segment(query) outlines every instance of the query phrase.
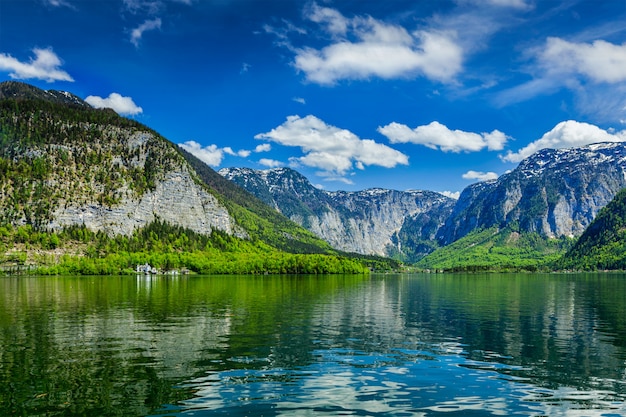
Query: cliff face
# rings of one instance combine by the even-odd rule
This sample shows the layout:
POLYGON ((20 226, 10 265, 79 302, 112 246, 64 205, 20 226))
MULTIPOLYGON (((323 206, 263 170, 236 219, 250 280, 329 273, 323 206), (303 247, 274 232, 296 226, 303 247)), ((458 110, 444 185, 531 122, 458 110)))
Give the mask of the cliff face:
POLYGON ((465 189, 451 215, 436 236, 440 244, 446 245, 464 236, 476 228, 515 225, 523 232, 536 232, 547 237, 579 236, 596 216, 600 209, 610 202, 621 188, 626 187, 626 145, 622 143, 600 143, 579 148, 565 149, 544 149, 526 159, 514 170, 493 181, 475 184, 465 189))
POLYGON ((129 235, 136 229, 141 228, 158 219, 173 225, 178 225, 202 234, 210 234, 213 229, 219 230, 242 237, 247 237, 246 233, 236 226, 225 207, 220 204, 215 197, 197 184, 187 170, 166 172, 155 184, 154 189, 147 191, 141 196, 126 195, 115 204, 103 205, 96 201, 85 201, 81 204, 69 201, 57 206, 45 228, 49 230, 59 230, 65 227, 76 225, 84 225, 90 230, 103 231, 110 235, 129 235))
POLYGON ((220 169, 219 173, 241 186, 297 223, 307 228, 340 250, 364 254, 387 255, 397 255, 407 260, 418 258, 431 251, 431 244, 418 245, 424 241, 433 241, 436 233, 451 211, 455 201, 438 193, 426 191, 401 191, 378 189, 373 189, 356 192, 329 192, 317 189, 303 176, 295 171, 284 168, 260 171, 243 168, 220 169))
POLYGON ((122 118, 111 112, 92 109, 74 96, 58 92, 49 93, 26 85, 9 83, 3 86, 0 103, 0 215, 4 221, 16 225, 31 225, 43 230, 58 230, 66 226, 83 225, 94 231, 103 231, 110 235, 128 235, 158 218, 171 224, 185 227, 202 234, 209 234, 215 229, 243 237, 248 235, 234 220, 208 187, 202 183, 173 144, 138 123, 122 118), (19 95, 23 89, 25 96, 19 95))

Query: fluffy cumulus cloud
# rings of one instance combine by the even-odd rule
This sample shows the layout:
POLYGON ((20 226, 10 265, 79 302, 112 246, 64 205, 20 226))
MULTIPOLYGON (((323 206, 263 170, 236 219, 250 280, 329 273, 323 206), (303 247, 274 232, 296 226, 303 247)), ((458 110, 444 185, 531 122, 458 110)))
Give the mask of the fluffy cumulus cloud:
POLYGON ((294 63, 295 68, 304 73, 308 81, 320 84, 331 85, 342 79, 365 79, 376 77, 385 79, 413 77, 421 75, 433 80, 445 82, 452 81, 462 68, 463 52, 455 39, 455 33, 446 31, 424 30, 410 32, 401 26, 386 23, 370 17, 357 16, 348 19, 335 9, 327 8, 312 4, 307 13, 308 19, 319 24, 330 36, 332 40, 330 44, 320 49, 309 47, 297 48, 294 63))
POLYGON ((199 143, 194 141, 187 141, 177 146, 179 146, 189 152, 208 165, 214 167, 220 166, 225 156, 228 155, 246 158, 252 153, 248 150, 241 150, 235 151, 230 147, 221 148, 214 144, 203 146, 199 143))
POLYGON ((453 199, 458 200, 460 196, 460 192, 458 191, 454 192, 448 191, 441 191, 440 193, 443 195, 453 199))
POLYGON ((498 174, 494 172, 483 172, 470 170, 463 174, 462 177, 463 179, 472 180, 484 181, 497 179, 498 178, 498 174))
POLYGON ((362 139, 350 131, 330 125, 312 115, 304 117, 295 115, 288 117, 284 123, 268 132, 256 135, 255 139, 271 141, 286 146, 299 147, 305 155, 301 157, 291 159, 292 165, 299 164, 320 169, 319 175, 334 179, 342 179, 354 169, 363 169, 367 166, 375 165, 388 168, 408 164, 408 156, 392 148, 369 139, 362 139))
POLYGON ((614 83, 626 81, 626 44, 616 45, 602 40, 598 40, 591 43, 574 43, 559 38, 549 37, 546 42, 545 49, 538 51, 538 59, 540 64, 549 75, 560 78, 564 75, 579 75, 587 78, 595 82, 614 83))
POLYGON ((263 143, 265 144, 260 144, 255 147, 254 152, 258 153, 265 152, 269 152, 271 149, 271 145, 268 143, 263 143))
POLYGON ((214 144, 202 147, 202 145, 197 142, 193 141, 188 141, 178 145, 182 148, 195 156, 199 159, 204 162, 209 166, 216 167, 220 165, 224 157, 224 151, 214 144))
POLYGON ((284 164, 282 162, 272 159, 266 158, 262 158, 257 162, 261 165, 265 166, 269 168, 273 168, 282 167, 284 164))
POLYGON ((62 62, 60 58, 53 52, 52 48, 33 48, 33 52, 35 56, 27 62, 22 62, 8 54, 0 53, 0 71, 4 71, 9 72, 9 76, 14 79, 40 79, 48 82, 61 81, 75 81, 67 72, 60 69, 62 62))
POLYGON ((476 133, 450 129, 446 126, 436 121, 434 121, 427 125, 419 126, 413 129, 403 124, 393 122, 385 126, 378 128, 378 131, 389 139, 391 143, 411 143, 425 146, 434 149, 439 149, 445 152, 474 152, 479 151, 485 148, 489 150, 502 150, 508 139, 505 134, 497 130, 487 133, 476 133))
POLYGON ((148 20, 144 21, 141 25, 131 31, 131 36, 130 40, 137 48, 139 45, 140 41, 142 38, 144 33, 147 31, 160 29, 162 23, 160 18, 155 18, 148 20))
POLYGON ((85 98, 85 101, 92 106, 96 108, 110 108, 122 115, 136 115, 142 113, 143 109, 135 104, 131 97, 126 97, 114 92, 109 95, 108 97, 104 98, 97 96, 89 96, 85 98))
POLYGON ((509 151, 505 156, 501 157, 503 161, 512 162, 518 162, 538 151, 545 148, 551 148, 556 149, 561 148, 578 147, 600 142, 619 142, 626 141, 626 131, 616 132, 611 133, 594 125, 586 123, 569 120, 558 123, 553 129, 546 133, 539 139, 529 144, 516 152, 509 151))
POLYGON ((223 152, 229 155, 234 156, 242 157, 243 158, 247 158, 251 153, 251 151, 247 150, 243 150, 235 151, 230 147, 223 147, 223 152))

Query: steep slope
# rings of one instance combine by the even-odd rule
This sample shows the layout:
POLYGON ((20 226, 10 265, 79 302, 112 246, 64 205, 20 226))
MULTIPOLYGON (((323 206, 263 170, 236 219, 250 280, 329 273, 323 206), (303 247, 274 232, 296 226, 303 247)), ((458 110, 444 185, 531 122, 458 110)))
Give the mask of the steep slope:
POLYGON ((204 164, 189 164, 195 159, 152 130, 134 121, 120 117, 111 110, 97 110, 70 93, 44 91, 23 83, 7 82, 0 84, 0 215, 5 225, 32 225, 36 230, 57 232, 68 227, 83 226, 94 232, 103 232, 110 236, 126 236, 156 221, 163 221, 207 236, 215 230, 237 237, 259 239, 284 250, 321 253, 332 250, 328 244, 259 202, 251 203, 246 200, 255 198, 222 178, 204 164), (223 194, 237 195, 237 201, 223 194), (263 218, 264 213, 271 213, 271 217, 263 218), (210 176, 222 181, 209 181, 210 176))
POLYGON ((204 183, 221 195, 223 201, 236 221, 254 236, 282 250, 298 253, 321 253, 333 251, 329 244, 306 229, 298 225, 241 187, 223 177, 199 159, 181 148, 179 150, 204 183))
POLYGON ((622 143, 600 143, 579 148, 565 149, 544 149, 526 159, 514 170, 495 180, 472 185, 463 191, 453 212, 436 236, 440 244, 447 245, 475 230, 496 226, 500 228, 508 227, 521 233, 535 233, 548 238, 568 236, 579 236, 595 217, 599 210, 607 204, 626 183, 626 145, 622 143))
POLYGON ((75 225, 83 225, 92 230, 103 231, 110 235, 128 234, 158 218, 208 235, 214 229, 247 237, 246 232, 236 224, 226 209, 200 182, 173 145, 154 132, 136 123, 113 114, 77 105, 60 104, 57 100, 30 99, 26 98, 0 100, 0 214, 5 221, 15 225, 30 224, 40 229, 52 231, 75 225))
POLYGON ((402 191, 373 189, 356 192, 329 192, 317 189, 303 176, 294 170, 284 168, 259 171, 245 168, 230 168, 219 170, 220 174, 244 188, 297 223, 307 228, 339 250, 359 253, 392 256, 407 261, 414 261, 432 251, 435 234, 451 211, 454 201, 438 193, 426 191, 402 191))
POLYGON ((608 269, 612 270, 619 269, 626 269, 626 189, 620 191, 610 203, 601 210, 593 221, 580 237, 574 246, 563 258, 558 264, 559 268, 580 269, 585 270, 608 269))

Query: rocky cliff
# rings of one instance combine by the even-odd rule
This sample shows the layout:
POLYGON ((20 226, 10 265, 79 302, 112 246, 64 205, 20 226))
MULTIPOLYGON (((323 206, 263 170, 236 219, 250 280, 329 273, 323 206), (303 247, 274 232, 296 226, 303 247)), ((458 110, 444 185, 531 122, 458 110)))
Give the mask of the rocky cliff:
POLYGON ((76 108, 66 107, 67 103, 56 104, 56 97, 66 97, 62 92, 51 96, 54 101, 2 101, 0 121, 1 125, 0 150, 2 174, 0 178, 0 216, 14 225, 30 224, 40 229, 55 231, 67 226, 84 225, 93 231, 103 231, 110 235, 127 235, 157 219, 185 227, 202 234, 210 234, 213 229, 240 236, 247 236, 246 232, 238 226, 227 210, 193 172, 175 146, 148 129, 105 112, 85 109, 81 104, 76 108))
POLYGON ((478 228, 510 226, 522 232, 536 232, 546 237, 579 236, 595 217, 599 210, 611 201, 620 189, 626 187, 626 145, 622 143, 600 143, 579 148, 565 149, 543 149, 521 162, 517 168, 495 180, 472 185, 463 191, 451 215, 444 226, 438 231, 437 238, 441 245, 449 244, 478 228))
POLYGON ((255 170, 244 168, 229 168, 218 171, 226 178, 235 182, 294 221, 310 230, 340 250, 364 254, 391 255, 407 260, 415 260, 432 251, 435 235, 450 213, 455 201, 434 191, 400 191, 381 189, 371 189, 358 192, 328 192, 315 188, 304 176, 293 170, 285 168, 266 170, 255 170))

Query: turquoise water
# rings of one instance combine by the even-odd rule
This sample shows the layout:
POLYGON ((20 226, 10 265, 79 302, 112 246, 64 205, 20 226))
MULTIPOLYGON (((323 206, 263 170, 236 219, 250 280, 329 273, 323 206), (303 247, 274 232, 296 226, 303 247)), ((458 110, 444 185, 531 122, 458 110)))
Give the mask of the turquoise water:
POLYGON ((279 416, 357 415, 366 416, 494 416, 505 415, 546 416, 626 416, 626 274, 555 275, 430 275, 319 276, 247 277, 243 276, 0 278, 0 415, 33 416, 279 416))

